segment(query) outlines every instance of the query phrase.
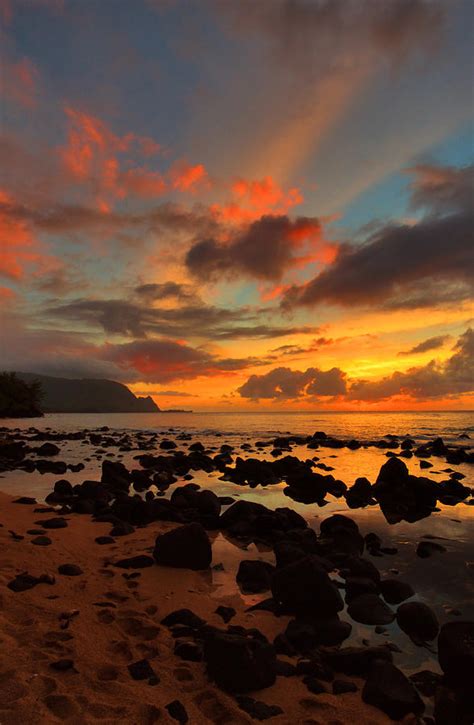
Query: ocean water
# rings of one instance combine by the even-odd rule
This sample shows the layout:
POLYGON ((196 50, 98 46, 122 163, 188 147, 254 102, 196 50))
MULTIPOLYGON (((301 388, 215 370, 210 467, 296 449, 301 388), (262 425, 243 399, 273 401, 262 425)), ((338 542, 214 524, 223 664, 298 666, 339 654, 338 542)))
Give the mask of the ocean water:
MULTIPOLYGON (((120 453, 117 447, 100 448, 83 441, 58 441, 61 451, 56 459, 71 463, 84 462, 85 469, 63 476, 15 471, 0 474, 0 489, 10 494, 35 496, 39 502, 50 492, 58 478, 66 478, 73 484, 88 480, 100 480, 103 459, 120 460, 130 469, 140 468, 135 458, 149 435, 157 434, 157 446, 162 438, 176 439, 179 448, 185 451, 191 442, 201 441, 207 449, 216 452, 225 442, 235 447, 235 455, 269 458, 271 446, 259 451, 253 445, 260 440, 271 439, 280 434, 310 434, 321 430, 332 436, 364 442, 381 439, 389 434, 411 437, 420 442, 440 436, 447 443, 466 446, 474 445, 474 415, 468 412, 324 413, 249 413, 51 414, 39 419, 0 421, 5 428, 26 430, 32 428, 62 432, 99 429, 107 425, 110 434, 128 432, 134 443, 134 450, 120 453), (191 434, 191 441, 182 441, 177 437, 183 432, 191 434), (246 451, 239 447, 244 443, 251 443, 254 450, 246 451), (459 437, 468 434, 472 440, 459 437)), ((463 618, 474 618, 474 507, 462 502, 455 506, 439 505, 438 510, 425 519, 412 523, 389 524, 378 506, 348 510, 344 497, 339 500, 328 494, 325 505, 297 503, 285 495, 285 483, 255 488, 243 487, 221 479, 221 472, 195 471, 194 482, 220 495, 260 502, 272 509, 283 506, 291 507, 306 518, 309 524, 318 532, 321 520, 334 513, 348 515, 357 522, 362 534, 373 532, 380 536, 384 546, 397 548, 397 554, 374 559, 384 578, 398 576, 412 585, 416 593, 415 598, 433 606, 440 623, 450 621, 458 615, 452 613, 453 608, 463 618), (427 536, 445 545, 446 552, 421 560, 415 553, 418 542, 427 536)), ((291 453, 305 460, 317 454, 318 462, 333 467, 332 474, 350 486, 358 476, 366 476, 373 484, 380 468, 387 459, 385 450, 373 447, 363 447, 357 450, 321 448, 315 451, 303 446, 294 446, 291 453)), ((388 626, 386 635, 374 635, 374 629, 351 621, 354 630, 346 644, 360 645, 364 639, 378 645, 390 638, 400 650, 395 656, 395 662, 408 674, 423 668, 439 671, 436 654, 432 647, 417 647, 394 623, 388 626)), ((216 601, 236 593, 235 575, 241 558, 257 558, 273 562, 273 551, 251 543, 243 549, 240 543, 219 532, 213 534, 214 561, 224 563, 224 571, 212 573, 216 601)), ((466 464, 448 466, 444 458, 432 458, 433 468, 420 471, 420 461, 416 456, 404 460, 411 473, 441 481, 448 478, 447 468, 464 474, 463 484, 474 487, 474 466, 466 464)), ((266 596, 239 593, 245 604, 252 604, 266 596)), ((167 453, 157 448, 156 453, 167 453)), ((347 613, 340 615, 349 620, 347 613)), ((171 494, 173 486, 165 493, 171 494)))
POLYGON ((247 434, 268 436, 281 433, 310 434, 317 430, 322 430, 333 436, 366 440, 381 437, 386 434, 409 435, 419 439, 441 436, 448 441, 454 441, 460 434, 474 432, 474 411, 449 412, 260 412, 235 412, 153 413, 125 414, 117 413, 87 414, 48 414, 41 419, 0 420, 0 427, 21 428, 35 427, 41 430, 48 428, 68 431, 89 428, 95 428, 107 425, 112 429, 162 431, 174 426, 194 433, 208 435, 215 432, 241 436, 247 434))

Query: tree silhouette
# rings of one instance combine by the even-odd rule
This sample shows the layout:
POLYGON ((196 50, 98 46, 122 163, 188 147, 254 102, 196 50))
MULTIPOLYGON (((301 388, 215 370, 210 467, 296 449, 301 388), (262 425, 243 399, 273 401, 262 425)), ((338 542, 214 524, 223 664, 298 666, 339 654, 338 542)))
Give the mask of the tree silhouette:
POLYGON ((2 372, 0 375, 0 417, 6 418, 11 417, 15 418, 26 417, 38 417, 43 415, 40 407, 40 403, 43 396, 41 385, 39 381, 35 381, 28 383, 23 380, 14 372, 2 372))

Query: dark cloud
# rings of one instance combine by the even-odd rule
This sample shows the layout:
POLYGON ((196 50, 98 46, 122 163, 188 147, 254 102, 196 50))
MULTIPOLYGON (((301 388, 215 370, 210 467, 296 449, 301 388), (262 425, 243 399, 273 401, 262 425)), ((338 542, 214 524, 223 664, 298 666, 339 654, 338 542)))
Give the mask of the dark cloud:
MULTIPOLYGON (((448 296, 453 300, 466 298, 472 288, 474 273, 474 213, 472 208, 473 176, 464 169, 457 175, 451 168, 447 174, 443 168, 430 168, 429 176, 423 175, 412 186, 414 203, 431 206, 429 214, 413 225, 392 224, 381 228, 362 245, 343 244, 335 261, 307 284, 290 288, 284 296, 283 306, 289 307, 301 305, 311 306, 323 303, 346 306, 386 303, 393 307, 408 305, 404 299, 407 292, 412 295, 410 306, 414 304, 413 294, 417 284, 422 285, 428 284, 434 293, 442 284, 441 302, 448 296)), ((439 301, 435 293, 429 302, 435 304, 439 301)), ((421 289, 421 295, 426 300, 426 291, 421 289)))
POLYGON ((149 302, 168 299, 174 299, 178 301, 192 302, 196 303, 200 301, 198 296, 194 289, 189 285, 169 281, 164 283, 151 283, 138 286, 134 290, 137 296, 149 302))
MULTIPOLYGON (((78 299, 62 305, 52 306, 45 311, 47 315, 84 323, 91 328, 101 327, 106 333, 126 335, 136 338, 146 338, 153 335, 163 335, 176 338, 201 337, 216 340, 251 338, 269 339, 297 333, 317 333, 317 328, 306 326, 277 326, 257 323, 264 311, 247 307, 234 310, 201 304, 185 305, 175 308, 153 307, 127 300, 112 300, 78 299)), ((171 285, 145 285, 157 289, 162 299, 166 299, 166 290, 173 291, 183 299, 183 286, 169 283, 171 285)), ((154 294, 156 290, 150 290, 150 294, 154 294)))
POLYGON ((236 235, 228 242, 221 242, 213 238, 203 239, 195 243, 188 251, 185 262, 190 272, 197 277, 204 280, 243 276, 266 280, 279 280, 296 259, 296 253, 302 242, 320 234, 320 224, 316 218, 299 217, 292 221, 285 215, 276 216, 266 215, 253 223, 243 232, 236 235))
POLYGON ((406 355, 420 354, 433 350, 441 348, 450 337, 450 335, 442 335, 429 338, 406 351, 402 351, 397 354, 401 356, 406 355))
POLYGON ((304 397, 332 397, 346 394, 346 386, 345 373, 338 368, 333 368, 327 371, 323 371, 316 368, 309 368, 305 371, 296 371, 286 367, 278 367, 263 375, 252 375, 237 391, 241 397, 253 400, 266 399, 280 400, 285 399, 294 399, 304 397))
POLYGON ((161 340, 137 340, 132 342, 120 344, 106 344, 97 351, 97 356, 102 359, 113 363, 123 370, 129 382, 144 381, 163 384, 168 382, 192 379, 203 376, 214 376, 219 373, 232 373, 252 366, 266 364, 261 358, 221 358, 202 348, 195 348, 183 343, 179 343, 173 340, 159 339, 161 340))
POLYGON ((274 0, 267 2, 255 2, 251 0, 241 0, 237 3, 216 2, 216 6, 230 22, 230 28, 245 35, 253 33, 263 36, 273 57, 282 64, 285 70, 304 77, 318 76, 343 62, 341 54, 345 54, 346 62, 350 59, 357 63, 356 52, 358 48, 369 49, 381 58, 396 63, 407 60, 410 55, 428 50, 435 46, 443 24, 444 8, 441 2, 430 0, 274 0))
POLYGON ((426 365, 412 368, 405 372, 398 371, 377 381, 357 381, 352 384, 348 396, 348 400, 373 401, 383 400, 398 395, 404 395, 419 400, 455 397, 474 390, 474 332, 470 327, 458 340, 454 349, 454 353, 446 362, 442 363, 433 360, 426 365))

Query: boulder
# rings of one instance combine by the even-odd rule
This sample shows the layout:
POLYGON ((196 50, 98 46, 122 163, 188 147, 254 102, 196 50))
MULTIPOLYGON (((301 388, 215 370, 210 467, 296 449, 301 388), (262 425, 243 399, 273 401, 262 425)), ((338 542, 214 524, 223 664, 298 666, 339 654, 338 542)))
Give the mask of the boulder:
POLYGON ((405 600, 415 595, 413 588, 408 583, 394 579, 387 579, 380 582, 380 589, 385 601, 391 604, 399 604, 405 600))
POLYGON ((367 592, 353 599, 348 606, 348 614, 356 621, 364 624, 373 625, 385 625, 390 623, 396 618, 394 613, 376 593, 367 592))
POLYGON ((379 708, 394 720, 399 720, 411 713, 419 716, 425 708, 423 702, 412 684, 404 674, 390 662, 376 660, 372 666, 367 680, 362 691, 362 699, 367 703, 379 708))
POLYGON ((172 530, 157 537, 153 554, 156 562, 161 565, 198 570, 209 568, 212 560, 212 548, 208 535, 200 523, 190 523, 172 530))
POLYGON ((458 621, 446 623, 442 626, 438 640, 438 655, 440 665, 447 678, 451 681, 469 687, 472 683, 472 674, 474 671, 474 621, 458 621))
POLYGON ((223 632, 218 630, 212 633, 206 640, 204 646, 204 658, 206 662, 209 676, 215 681, 218 687, 230 692, 243 693, 264 688, 273 685, 276 679, 276 653, 274 647, 263 638, 223 632))
POLYGON ((335 616, 343 607, 343 602, 338 590, 318 561, 311 556, 307 556, 303 559, 276 570, 272 578, 271 587, 274 599, 289 611, 297 613, 304 612, 325 618, 335 616))
POLYGON ((266 591, 270 589, 271 578, 276 568, 270 563, 258 560, 241 560, 236 578, 238 584, 244 592, 255 593, 266 591))
POLYGON ((427 605, 421 602, 414 601, 405 603, 400 605, 397 610, 397 623, 402 630, 416 642, 432 641, 438 635, 439 629, 439 624, 436 616, 432 609, 427 605))

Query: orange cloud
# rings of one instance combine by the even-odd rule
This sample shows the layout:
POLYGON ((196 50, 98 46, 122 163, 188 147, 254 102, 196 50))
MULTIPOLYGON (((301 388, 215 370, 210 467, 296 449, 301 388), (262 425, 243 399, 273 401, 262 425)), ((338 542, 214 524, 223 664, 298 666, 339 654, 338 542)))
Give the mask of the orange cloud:
POLYGON ((37 104, 37 84, 39 76, 38 70, 32 61, 27 58, 11 63, 4 58, 2 60, 2 71, 0 75, 0 95, 4 98, 27 109, 31 109, 37 104))
POLYGON ((0 274, 12 280, 18 280, 22 278, 24 274, 24 264, 36 260, 36 255, 34 251, 36 243, 26 223, 22 220, 16 218, 8 213, 8 207, 13 204, 13 200, 9 194, 5 191, 0 189, 0 274))
POLYGON ((129 133, 119 137, 100 119, 68 106, 65 110, 68 120, 67 144, 60 149, 60 156, 68 172, 78 181, 91 184, 95 189, 97 207, 103 209, 109 209, 112 200, 132 195, 148 198, 162 194, 166 189, 166 184, 160 173, 142 167, 122 168, 124 162, 119 158, 121 154, 135 150, 142 156, 150 157, 159 152, 161 148, 153 139, 129 133))
POLYGON ((205 168, 202 164, 194 165, 190 165, 183 163, 176 163, 170 171, 170 174, 173 188, 182 191, 192 191, 198 183, 205 181, 207 178, 207 173, 205 168))
POLYGON ((252 180, 238 179, 232 184, 231 189, 233 200, 224 204, 212 204, 211 211, 222 220, 233 223, 249 222, 268 214, 280 215, 285 214, 293 207, 302 203, 304 199, 302 193, 297 187, 284 191, 274 180, 271 176, 267 176, 260 180, 252 180))

